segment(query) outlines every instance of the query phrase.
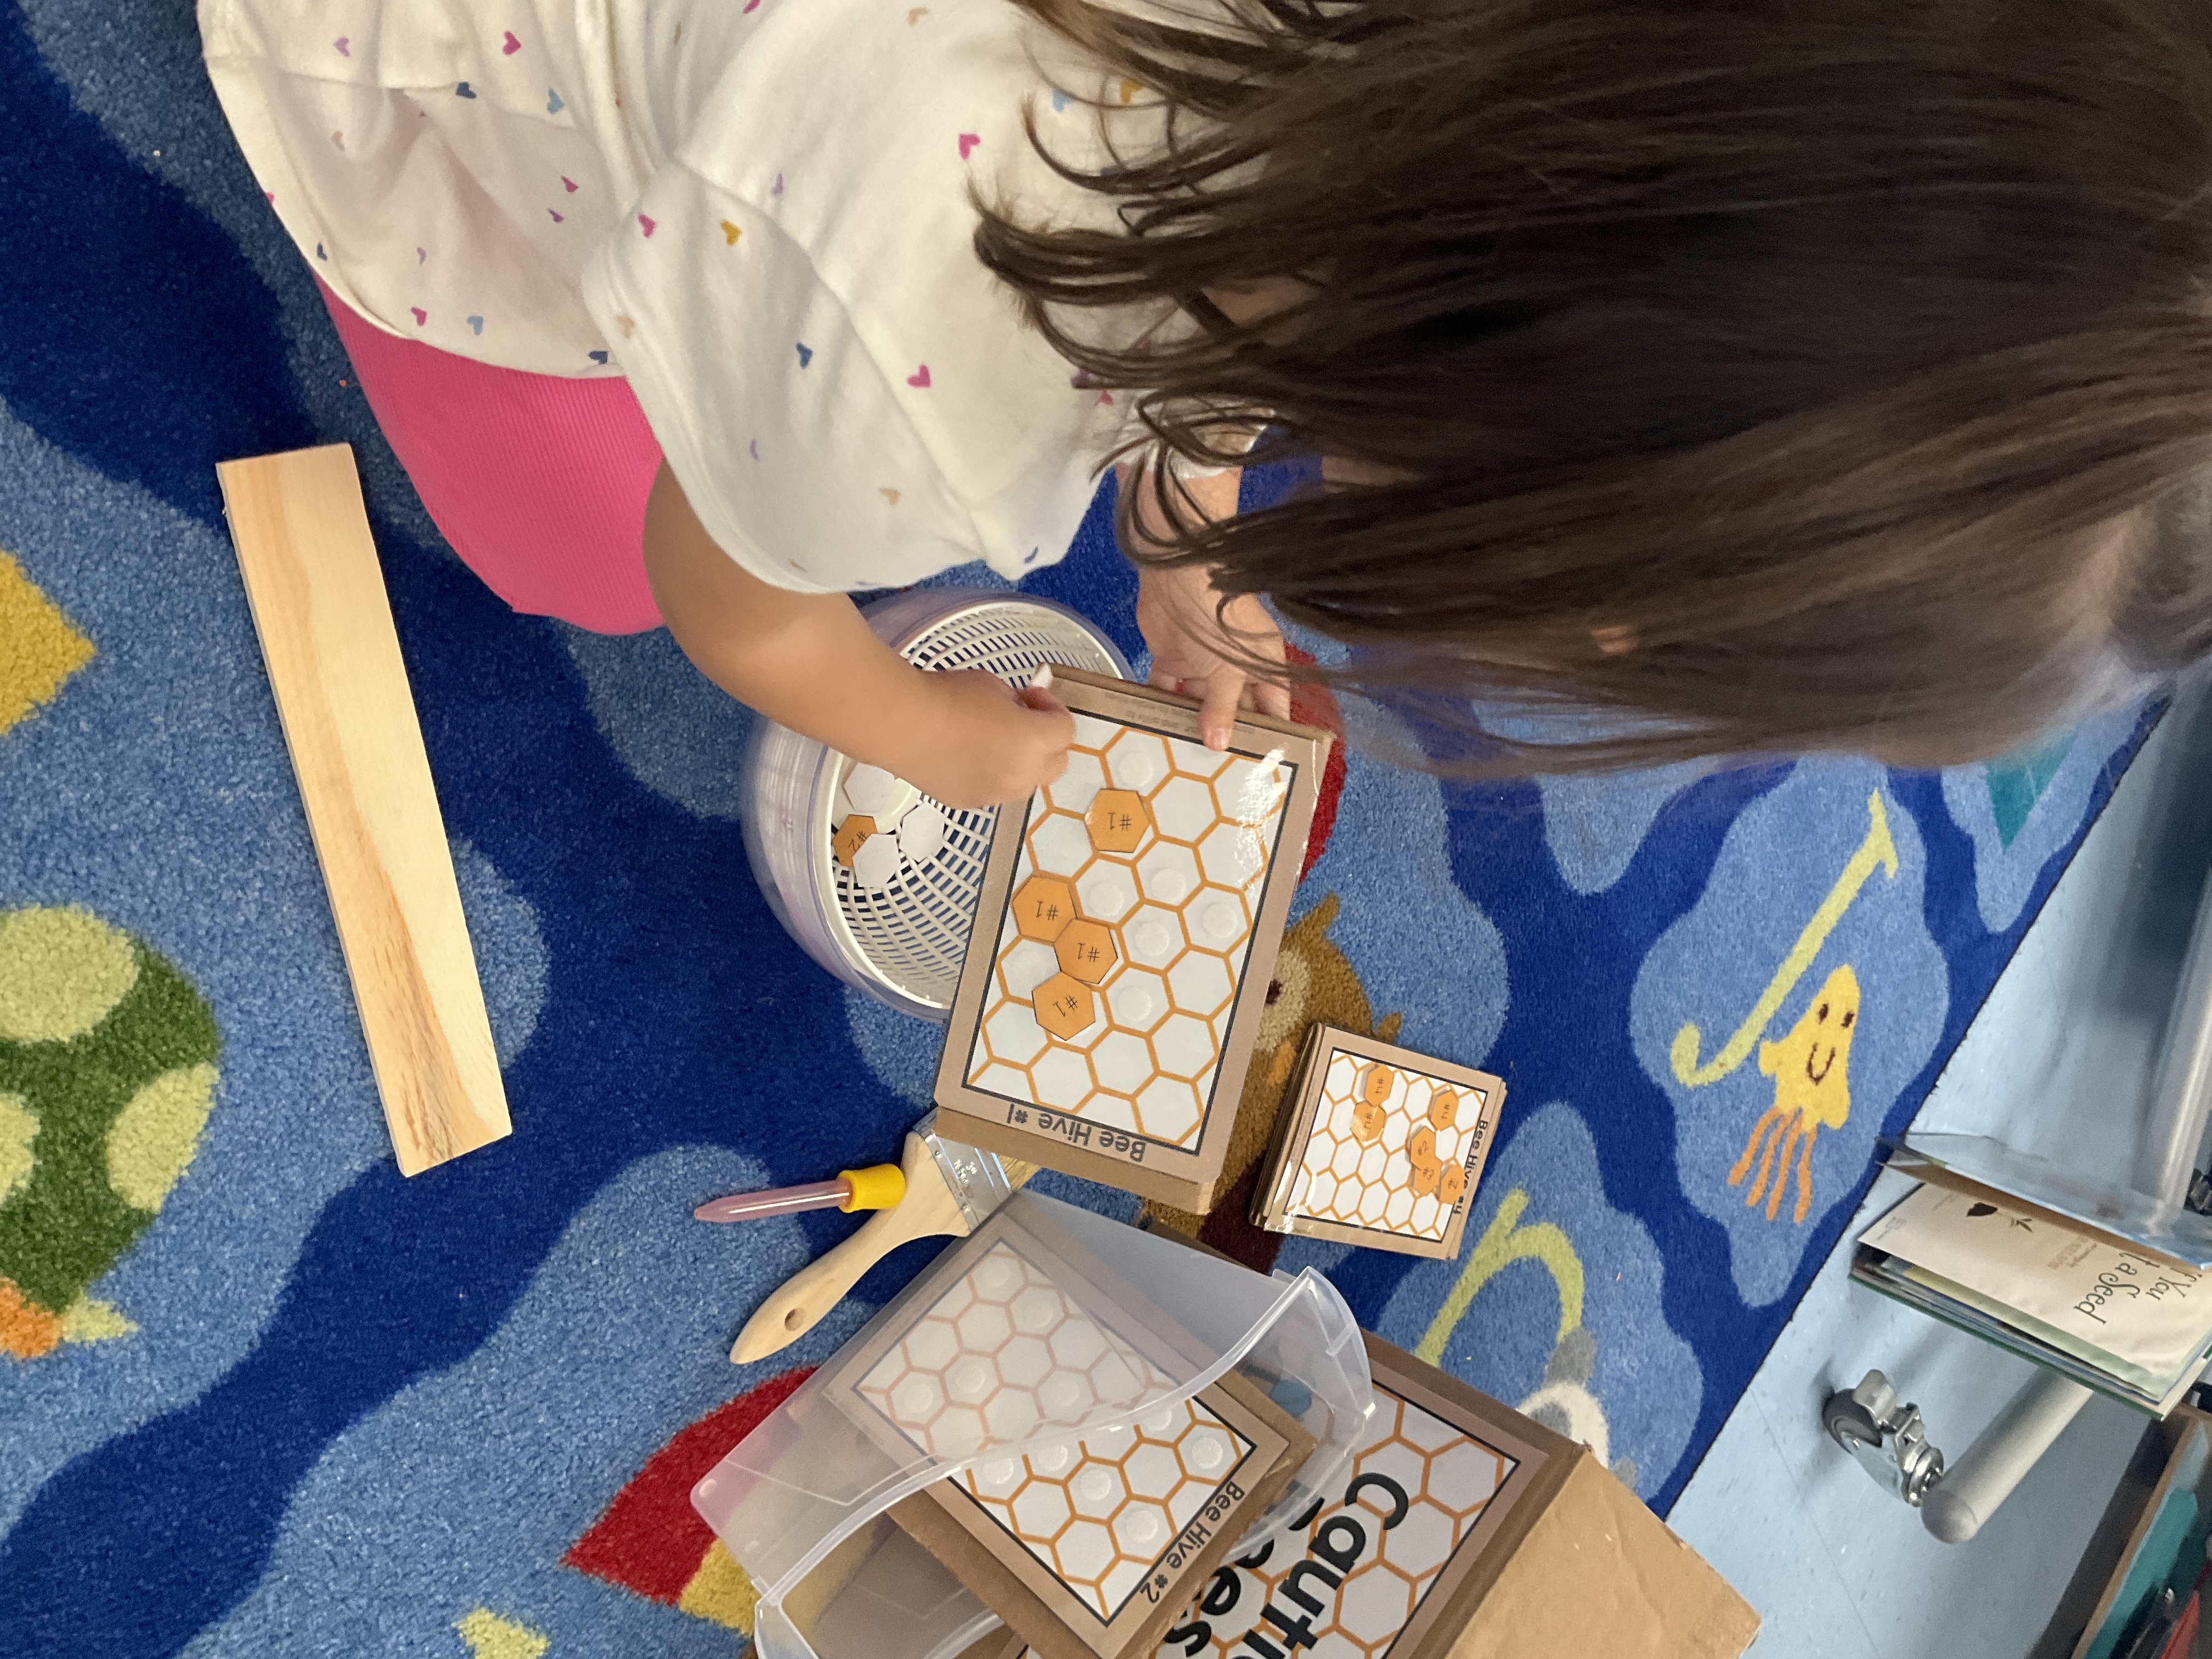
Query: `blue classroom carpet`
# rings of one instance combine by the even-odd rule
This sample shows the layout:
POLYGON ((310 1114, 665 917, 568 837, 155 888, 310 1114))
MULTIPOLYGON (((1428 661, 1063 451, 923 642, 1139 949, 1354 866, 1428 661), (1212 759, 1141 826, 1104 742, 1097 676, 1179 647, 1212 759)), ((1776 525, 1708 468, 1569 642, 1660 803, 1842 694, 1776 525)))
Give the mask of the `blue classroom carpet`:
MULTIPOLYGON (((688 1483, 927 1259, 910 1247, 795 1349, 750 1369, 726 1364, 729 1337, 762 1295, 851 1224, 834 1215, 719 1231, 687 1218, 704 1196, 889 1157, 924 1103, 938 1033, 846 992, 787 943, 753 888, 734 805, 746 714, 694 676, 664 635, 605 640, 507 612, 443 548, 371 424, 310 284, 234 151, 202 76, 185 0, 13 0, 0 8, 0 190, 12 231, 0 278, 0 1654, 36 1656, 730 1654, 750 1610, 682 1500, 688 1483), (336 440, 356 446, 482 968, 516 1126, 514 1137, 408 1182, 398 1176, 214 487, 219 459, 336 440)), ((1306 1020, 1325 1018, 1504 1074, 1511 1093, 1459 1261, 1437 1262, 1217 1229, 1247 1259, 1327 1271, 1367 1325, 1588 1442, 1663 1515, 1747 1384, 1868 1183, 1876 1134, 1908 1122, 2148 727, 2130 711, 2007 763, 1917 775, 1849 759, 1474 787, 1385 768, 1359 746, 1380 712, 1315 703, 1356 740, 1332 781, 1255 1069, 1264 1092, 1306 1020), (1816 1127, 1808 1160, 1764 1184, 1745 1151, 1768 1119, 1816 1127)), ((1134 652, 1132 589, 1100 510, 1067 560, 1024 585, 1085 609, 1134 652)), ((1048 1176, 1044 1188, 1129 1217, 1133 1200, 1048 1176)))

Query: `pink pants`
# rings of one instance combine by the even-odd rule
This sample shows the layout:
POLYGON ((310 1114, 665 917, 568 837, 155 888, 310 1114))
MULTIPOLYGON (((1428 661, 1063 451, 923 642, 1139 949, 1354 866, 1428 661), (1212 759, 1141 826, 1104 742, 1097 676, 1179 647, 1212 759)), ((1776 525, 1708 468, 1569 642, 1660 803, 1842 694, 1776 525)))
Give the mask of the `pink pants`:
POLYGON ((574 380, 492 367, 380 331, 324 289, 322 293, 375 418, 437 526, 467 566, 516 611, 552 616, 598 633, 632 633, 661 625, 642 562, 642 526, 647 495, 662 453, 626 380, 574 380))

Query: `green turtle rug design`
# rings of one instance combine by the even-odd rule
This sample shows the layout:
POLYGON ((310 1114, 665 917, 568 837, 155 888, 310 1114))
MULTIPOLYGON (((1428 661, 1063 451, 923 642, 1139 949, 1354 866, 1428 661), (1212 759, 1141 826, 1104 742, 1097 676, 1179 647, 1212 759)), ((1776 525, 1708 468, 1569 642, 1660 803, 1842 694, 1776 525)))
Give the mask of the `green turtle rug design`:
POLYGON ((193 1157, 213 1103, 221 1038, 211 1008, 176 969, 143 943, 77 907, 33 907, 0 911, 0 1351, 20 1361, 39 1358, 61 1343, 124 1335, 135 1328, 118 1310, 87 1295, 152 1221, 193 1157))

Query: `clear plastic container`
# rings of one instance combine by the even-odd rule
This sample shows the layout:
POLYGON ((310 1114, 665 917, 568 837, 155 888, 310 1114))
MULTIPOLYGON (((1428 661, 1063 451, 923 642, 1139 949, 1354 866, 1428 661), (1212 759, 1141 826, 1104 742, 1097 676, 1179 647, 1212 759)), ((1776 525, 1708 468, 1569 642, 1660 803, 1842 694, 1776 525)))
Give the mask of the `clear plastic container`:
POLYGON ((761 1591, 754 1633, 763 1659, 951 1659, 999 1623, 995 1614, 889 1521, 889 1508, 926 1486, 988 1461, 1032 1454, 1137 1422, 1199 1392, 1234 1368, 1315 1437, 1314 1452, 1237 1548, 1246 1553, 1340 1483, 1374 1404, 1358 1325, 1333 1285, 1314 1271, 1276 1278, 1033 1193, 1022 1192, 931 1266, 694 1487, 693 1503, 761 1591), (1047 1369, 1015 1373, 1006 1356, 1024 1338, 1043 1344, 1047 1369))

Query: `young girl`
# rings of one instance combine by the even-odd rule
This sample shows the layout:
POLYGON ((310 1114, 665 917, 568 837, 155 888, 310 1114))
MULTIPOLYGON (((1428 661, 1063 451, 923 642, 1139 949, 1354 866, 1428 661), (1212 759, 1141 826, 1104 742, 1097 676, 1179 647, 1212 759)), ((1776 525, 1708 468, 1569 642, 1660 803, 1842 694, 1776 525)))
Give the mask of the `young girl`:
POLYGON ((874 640, 846 597, 981 557, 1010 577, 1061 555, 1106 459, 1116 459, 1154 681, 1200 696, 1217 743, 1240 700, 1281 711, 1289 670, 1266 608, 1343 642, 1335 683, 1419 702, 1448 730, 1476 700, 1572 710, 1577 739, 1506 754, 1553 767, 1846 745, 1914 764, 1984 755, 2154 682, 2212 647, 2212 577, 2197 483, 2212 450, 2212 7, 2185 0, 200 0, 209 69, 251 165, 325 287, 377 415, 454 547, 517 606, 613 629, 666 622, 702 671, 762 711, 961 805, 1012 798, 1058 774, 1072 725, 1048 697, 908 668, 874 640), (1325 487, 1237 517, 1240 460, 1319 453, 1325 487))

